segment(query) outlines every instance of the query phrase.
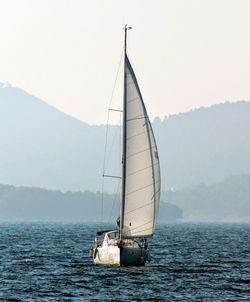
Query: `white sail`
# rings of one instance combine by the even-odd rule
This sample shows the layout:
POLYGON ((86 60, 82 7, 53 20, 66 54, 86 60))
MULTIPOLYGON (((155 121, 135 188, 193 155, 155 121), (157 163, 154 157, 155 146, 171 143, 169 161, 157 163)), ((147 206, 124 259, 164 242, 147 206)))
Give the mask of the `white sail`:
POLYGON ((160 196, 160 169, 157 148, 152 129, 133 69, 126 55, 125 57, 125 92, 126 120, 125 125, 126 129, 126 148, 125 152, 126 156, 125 180, 124 184, 125 196, 122 212, 122 234, 124 238, 139 237, 147 237, 153 234, 158 211, 160 196))

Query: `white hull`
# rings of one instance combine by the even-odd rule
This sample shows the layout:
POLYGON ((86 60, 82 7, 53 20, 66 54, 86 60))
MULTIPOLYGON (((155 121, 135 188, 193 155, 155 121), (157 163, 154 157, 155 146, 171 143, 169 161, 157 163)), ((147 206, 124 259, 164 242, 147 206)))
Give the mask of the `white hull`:
POLYGON ((94 264, 101 265, 101 264, 106 265, 115 265, 119 266, 120 264, 120 250, 118 246, 110 246, 106 247, 98 247, 94 249, 93 260, 94 260, 94 264))
POLYGON ((149 260, 149 255, 148 251, 144 248, 128 247, 123 247, 121 248, 117 246, 111 246, 113 245, 106 247, 97 247, 93 249, 93 253, 92 255, 94 262, 94 264, 99 265, 103 265, 126 266, 136 266, 145 265, 145 262, 149 260))
POLYGON ((98 233, 104 235, 104 239, 100 241, 96 238, 92 247, 90 251, 90 257, 93 258, 94 264, 99 265, 104 265, 127 266, 136 266, 145 265, 145 262, 150 260, 146 242, 144 239, 125 239, 121 241, 119 238, 119 232, 116 230, 112 231, 102 231, 98 233))

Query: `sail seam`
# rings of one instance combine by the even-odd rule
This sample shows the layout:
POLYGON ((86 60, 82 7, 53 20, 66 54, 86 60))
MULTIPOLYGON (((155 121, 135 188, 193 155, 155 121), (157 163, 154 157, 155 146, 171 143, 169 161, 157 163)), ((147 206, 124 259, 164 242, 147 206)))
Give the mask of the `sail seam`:
POLYGON ((140 136, 147 133, 146 132, 146 131, 142 132, 141 132, 137 134, 131 136, 126 139, 129 140, 136 137, 140 136))
POLYGON ((150 202, 142 206, 136 208, 127 212, 124 212, 127 214, 131 213, 143 208, 148 206, 152 204, 153 203, 155 202, 153 201, 150 202))
POLYGON ((139 154, 147 151, 154 148, 155 146, 156 145, 152 146, 146 149, 142 150, 139 151, 127 156, 127 159, 131 157, 135 156, 139 154))
POLYGON ((130 103, 135 101, 139 99, 139 97, 135 97, 137 98, 134 98, 130 100, 127 101, 127 103, 130 103))
MULTIPOLYGON (((136 232, 138 233, 142 233, 148 230, 152 230, 152 227, 148 228, 142 230, 136 232)), ((152 222, 152 219, 151 221, 146 224, 148 224, 152 222)), ((131 230, 132 230, 132 229, 131 228, 131 230)), ((134 230, 134 229, 133 228, 133 230, 134 230)))
POLYGON ((138 116, 133 118, 127 119, 127 122, 135 120, 145 119, 145 116, 138 116))
MULTIPOLYGON (((138 229, 149 224, 154 220, 152 218, 151 220, 145 223, 134 228, 131 228, 129 231, 129 232, 124 231, 123 235, 127 233, 127 234, 133 232, 133 231, 138 229)), ((149 228, 144 229, 136 232, 141 233, 142 233, 148 230, 152 230, 153 228, 151 227, 149 228)), ((133 235, 134 236, 126 236, 129 237, 137 237, 133 235)))
MULTIPOLYGON (((135 192, 140 191, 147 188, 154 185, 153 184, 154 183, 149 184, 145 186, 130 192, 125 195, 129 195, 135 193, 135 192)), ((157 183, 160 181, 156 182, 157 183)))
MULTIPOLYGON (((144 168, 138 170, 129 174, 127 174, 127 177, 131 176, 135 174, 139 173, 152 167, 154 165, 149 165, 151 166, 148 166, 144 168)), ((157 165, 157 163, 153 164, 156 165, 157 165)))

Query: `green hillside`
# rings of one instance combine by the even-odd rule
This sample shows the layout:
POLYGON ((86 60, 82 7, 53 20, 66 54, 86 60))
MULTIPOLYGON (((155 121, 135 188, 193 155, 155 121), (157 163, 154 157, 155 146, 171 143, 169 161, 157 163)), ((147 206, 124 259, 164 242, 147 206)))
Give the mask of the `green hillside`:
MULTIPOLYGON (((59 191, 50 191, 45 189, 26 187, 17 187, 6 185, 0 185, 0 220, 22 220, 29 221, 33 220, 46 221, 98 221, 100 222, 103 217, 103 221, 110 222, 114 222, 119 214, 119 197, 114 194, 103 194, 103 208, 102 205, 102 194, 98 192, 94 193, 89 191, 81 192, 69 192, 63 193, 59 191)), ((182 211, 177 206, 162 202, 160 206, 160 210, 159 219, 161 222, 174 221, 182 218, 182 211)))
POLYGON ((164 199, 171 203, 180 207, 183 211, 183 216, 185 220, 206 221, 246 221, 250 222, 250 175, 241 175, 239 176, 231 177, 222 182, 209 185, 202 184, 176 191, 170 191, 162 194, 164 199))

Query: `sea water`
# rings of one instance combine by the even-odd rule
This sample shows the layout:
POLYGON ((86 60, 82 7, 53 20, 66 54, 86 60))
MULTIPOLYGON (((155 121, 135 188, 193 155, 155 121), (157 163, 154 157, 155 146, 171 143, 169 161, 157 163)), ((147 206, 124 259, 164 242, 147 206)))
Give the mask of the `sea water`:
POLYGON ((144 267, 108 267, 94 266, 88 256, 90 246, 96 231, 110 226, 91 223, 12 223, 1 222, 0 227, 0 301, 147 301, 250 301, 250 224, 220 224, 192 223, 162 224, 158 225, 155 235, 149 241, 152 261, 144 267))

